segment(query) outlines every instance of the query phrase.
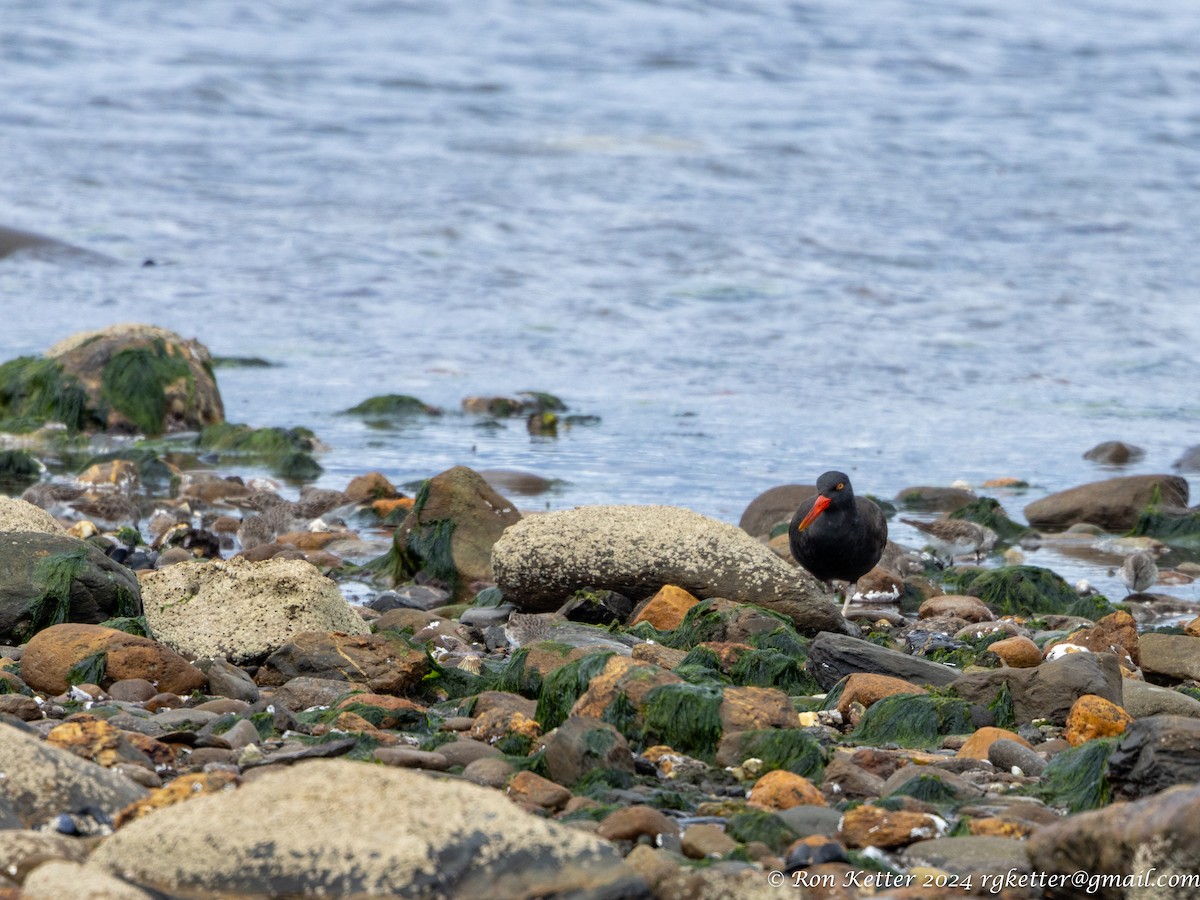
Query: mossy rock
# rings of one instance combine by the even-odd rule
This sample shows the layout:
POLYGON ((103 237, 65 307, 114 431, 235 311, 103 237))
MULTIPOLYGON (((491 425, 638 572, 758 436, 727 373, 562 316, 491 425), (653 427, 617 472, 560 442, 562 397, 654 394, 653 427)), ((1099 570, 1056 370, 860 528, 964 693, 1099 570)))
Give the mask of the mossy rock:
MULTIPOLYGON (((683 753, 707 760, 714 759, 722 731, 720 710, 723 698, 719 687, 711 685, 679 684, 666 684, 652 689, 644 699, 639 743, 643 746, 665 744, 683 753)), ((616 727, 621 728, 619 722, 612 722, 616 727)))
POLYGON ((1143 510, 1130 534, 1136 536, 1146 536, 1155 538, 1175 547, 1191 550, 1200 550, 1200 512, 1189 509, 1171 509, 1156 506, 1143 510))
MULTIPOLYGON (((690 608, 677 628, 670 632, 659 632, 661 642, 673 648, 688 650, 701 643, 761 638, 781 632, 795 641, 781 641, 782 645, 775 648, 793 647, 798 648, 805 646, 805 642, 794 629, 790 620, 784 615, 761 607, 735 603, 724 599, 714 598, 703 600, 690 608), (766 619, 774 621, 751 622, 750 619, 766 619)), ((771 647, 773 643, 764 641, 764 646, 771 647)))
POLYGON ((992 529, 1002 542, 1012 542, 1020 540, 1024 536, 1033 532, 1033 529, 1012 520, 997 500, 987 497, 981 497, 949 513, 948 518, 969 521, 992 529))
POLYGON ((544 733, 556 728, 567 719, 575 702, 587 689, 590 682, 604 667, 613 654, 609 652, 599 652, 569 663, 546 676, 542 683, 535 718, 541 724, 544 733))
POLYGON ((1070 615, 1083 617, 1095 621, 1116 610, 1101 594, 1081 598, 1064 579, 1049 569, 1034 566, 1020 565, 985 570, 972 568, 953 569, 945 575, 944 582, 963 593, 978 597, 1000 616, 1070 615))
POLYGON ((138 581, 131 571, 113 562, 95 547, 66 535, 28 532, 11 532, 0 545, 0 643, 21 644, 46 627, 67 622, 97 624, 113 617, 134 617, 142 614, 138 581))
POLYGON ((416 416, 440 415, 441 410, 427 404, 413 396, 400 394, 387 394, 372 397, 342 412, 343 415, 351 415, 374 419, 401 419, 416 416))
POLYGON ((800 837, 783 819, 771 812, 755 809, 748 809, 730 817, 725 825, 726 834, 743 844, 758 842, 765 844, 776 854, 782 854, 790 844, 800 837))
POLYGON ((0 451, 0 488, 15 494, 39 479, 42 471, 42 466, 35 457, 26 450, 20 449, 6 449, 0 451))
POLYGON ((423 482, 417 492, 412 507, 394 534, 392 546, 388 553, 369 564, 370 568, 388 575, 394 585, 408 581, 422 573, 445 585, 460 602, 470 600, 469 587, 473 581, 493 582, 492 547, 505 529, 522 519, 515 505, 496 492, 479 473, 467 467, 456 466, 423 482))
POLYGON ((957 792, 934 772, 915 776, 902 784, 892 792, 892 796, 909 797, 940 807, 955 803, 958 798, 957 792))
POLYGON ((692 649, 680 664, 672 670, 685 680, 696 683, 714 680, 740 686, 776 687, 789 694, 798 695, 819 692, 820 688, 805 668, 803 655, 797 657, 773 648, 762 649, 752 648, 731 653, 732 661, 722 665, 722 658, 710 647, 701 645, 692 649))
POLYGON ((1117 738, 1092 739, 1078 747, 1062 751, 1050 760, 1034 793, 1049 805, 1064 807, 1071 813, 1100 808, 1108 803, 1112 796, 1112 789, 1107 776, 1108 759, 1116 748, 1117 738))
POLYGON ((104 422, 90 405, 87 392, 78 379, 64 372, 62 365, 56 361, 37 357, 19 357, 0 365, 0 431, 11 433, 25 433, 52 422, 62 423, 70 433, 103 428, 104 422))
POLYGON ((782 769, 815 781, 820 779, 826 760, 826 753, 820 742, 812 735, 799 729, 790 728, 786 729, 765 729, 736 733, 726 736, 719 750, 718 764, 735 765, 746 759, 755 758, 761 760, 763 772, 782 769))
POLYGON ((894 744, 911 749, 932 749, 940 745, 942 738, 948 735, 972 733, 974 729, 968 702, 959 698, 938 696, 934 694, 896 694, 879 700, 868 708, 858 726, 847 738, 848 743, 870 746, 894 744))
POLYGON ((280 477, 292 482, 311 481, 324 471, 312 455, 316 445, 315 436, 311 430, 301 427, 286 429, 278 427, 254 428, 247 425, 222 422, 202 429, 197 446, 207 451, 243 459, 266 467, 280 477))
POLYGON ((55 345, 46 354, 48 360, 58 365, 72 395, 76 387, 82 388, 86 395, 85 421, 66 422, 69 429, 90 430, 98 420, 100 428, 119 433, 139 432, 149 436, 199 429, 224 419, 223 406, 213 373, 211 353, 201 344, 161 328, 145 325, 117 325, 98 331, 75 335, 55 345))

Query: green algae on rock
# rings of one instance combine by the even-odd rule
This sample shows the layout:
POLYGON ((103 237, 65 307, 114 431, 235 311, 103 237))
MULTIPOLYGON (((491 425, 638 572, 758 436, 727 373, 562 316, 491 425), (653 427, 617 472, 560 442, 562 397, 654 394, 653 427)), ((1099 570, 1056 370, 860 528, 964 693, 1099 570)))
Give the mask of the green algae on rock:
POLYGON ((354 415, 369 419, 401 419, 416 416, 435 416, 441 414, 441 410, 425 403, 414 396, 399 394, 385 394, 371 397, 355 406, 342 411, 341 415, 354 415))
POLYGON ((1011 520, 998 500, 988 497, 981 497, 962 506, 947 514, 947 518, 969 521, 991 529, 995 532, 1001 541, 1011 542, 1033 532, 1033 529, 1011 520))
POLYGON ((103 427, 103 421, 89 407, 87 392, 78 379, 65 373, 58 361, 37 357, 19 357, 0 365, 0 431, 14 433, 27 433, 49 422, 60 422, 72 433, 103 427))
POLYGON ((1097 620, 1113 612, 1115 608, 1101 595, 1080 597, 1063 578, 1051 570, 1036 566, 1020 565, 993 569, 959 568, 946 573, 944 581, 959 591, 979 598, 999 615, 1031 616, 1052 614, 1077 616, 1097 620))
POLYGON ((1116 747, 1116 738, 1092 739, 1078 747, 1061 751, 1050 760, 1034 793, 1048 804, 1065 808, 1072 813, 1099 808, 1107 804, 1112 797, 1112 789, 1107 776, 1108 761, 1116 747))
POLYGON ((760 760, 762 773, 779 769, 814 780, 819 779, 823 771, 826 760, 826 753, 820 742, 812 735, 798 728, 782 729, 760 729, 733 733, 724 737, 718 751, 718 764, 735 765, 752 758, 760 760))
POLYGON ((301 427, 286 429, 278 427, 256 428, 247 425, 221 422, 204 428, 198 437, 198 445, 201 449, 244 459, 264 465, 280 477, 290 481, 305 481, 315 479, 323 470, 312 455, 316 447, 315 435, 311 430, 301 427))
POLYGON ((954 734, 966 734, 974 732, 969 703, 962 699, 931 694, 896 694, 881 699, 869 707, 856 729, 847 736, 847 742, 867 746, 894 744, 911 749, 931 749, 939 745, 943 737, 954 734))

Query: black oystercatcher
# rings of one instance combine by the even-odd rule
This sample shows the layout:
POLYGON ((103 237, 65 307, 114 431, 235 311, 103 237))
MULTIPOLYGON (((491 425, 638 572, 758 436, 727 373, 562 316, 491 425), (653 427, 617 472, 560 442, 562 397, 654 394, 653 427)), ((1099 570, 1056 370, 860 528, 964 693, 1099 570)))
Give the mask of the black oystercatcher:
MULTIPOLYGON (((790 547, 793 556, 800 565, 821 581, 841 580, 853 584, 875 566, 881 557, 887 542, 887 525, 884 515, 876 504, 864 498, 856 498, 847 475, 837 471, 830 471, 821 475, 816 482, 817 494, 802 503, 794 515, 789 530, 790 547)), ((847 592, 845 610, 853 593, 851 588, 847 592)))

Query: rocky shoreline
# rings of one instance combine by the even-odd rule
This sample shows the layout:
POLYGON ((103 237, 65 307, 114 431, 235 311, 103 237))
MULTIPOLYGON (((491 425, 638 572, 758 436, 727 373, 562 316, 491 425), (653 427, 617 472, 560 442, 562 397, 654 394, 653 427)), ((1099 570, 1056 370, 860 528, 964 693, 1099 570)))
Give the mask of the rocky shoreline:
MULTIPOLYGON (((523 515, 507 493, 533 490, 512 475, 457 467, 432 475, 409 497, 378 473, 363 473, 340 490, 290 489, 272 478, 244 480, 177 442, 139 443, 70 471, 32 439, 18 451, 35 460, 29 483, 0 502, 0 897, 808 897, 1193 897, 1200 884, 1200 620, 1160 594, 1136 593, 1117 603, 1019 559, 1022 540, 1117 540, 1128 551, 1192 545, 1186 480, 1168 474, 1112 478, 1030 503, 1020 525, 992 498, 945 487, 902 490, 887 511, 981 523, 998 535, 987 564, 942 566, 921 548, 891 545, 843 619, 839 602, 790 560, 781 526, 810 487, 784 484, 751 501, 738 528, 671 506, 608 506, 523 515)), ((172 335, 141 330, 157 403, 98 405, 91 426, 252 434, 221 422, 219 395, 184 384, 205 379, 207 350, 187 347, 193 367, 173 363, 172 335), (199 421, 189 419, 188 394, 204 397, 199 421)), ((304 470, 307 435, 272 435, 292 474, 304 470)), ((546 426, 555 414, 544 396, 505 402, 546 426)), ((1197 567, 1159 556, 1163 580, 1193 578, 1197 567)), ((88 339, 59 345, 77 358, 88 339)))

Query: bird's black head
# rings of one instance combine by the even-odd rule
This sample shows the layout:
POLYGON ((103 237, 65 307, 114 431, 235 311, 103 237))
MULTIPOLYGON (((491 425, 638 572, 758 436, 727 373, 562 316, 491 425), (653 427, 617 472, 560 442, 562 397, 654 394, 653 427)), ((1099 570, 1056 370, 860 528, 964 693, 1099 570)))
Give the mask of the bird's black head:
POLYGON ((819 494, 828 498, 832 501, 840 499, 853 497, 853 490, 848 477, 845 473, 838 471, 827 471, 816 480, 816 487, 819 494))

